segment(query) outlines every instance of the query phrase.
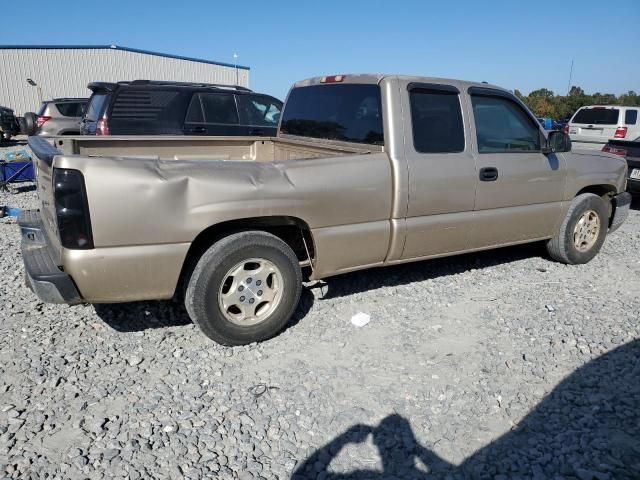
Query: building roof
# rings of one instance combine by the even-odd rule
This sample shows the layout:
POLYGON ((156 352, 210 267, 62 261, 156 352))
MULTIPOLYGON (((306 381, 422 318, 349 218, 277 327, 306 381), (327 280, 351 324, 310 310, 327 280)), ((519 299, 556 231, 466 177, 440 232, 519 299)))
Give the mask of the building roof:
POLYGON ((235 68, 246 70, 251 70, 248 66, 237 65, 233 64, 208 60, 190 57, 176 55, 126 47, 114 45, 0 45, 0 49, 49 49, 53 50, 68 49, 100 49, 119 50, 123 51, 163 57, 189 61, 235 68))

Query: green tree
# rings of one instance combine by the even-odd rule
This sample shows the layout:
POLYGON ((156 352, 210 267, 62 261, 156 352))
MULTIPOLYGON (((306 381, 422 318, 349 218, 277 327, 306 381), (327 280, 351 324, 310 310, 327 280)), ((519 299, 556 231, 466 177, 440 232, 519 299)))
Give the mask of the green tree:
POLYGON ((536 90, 532 91, 529 95, 529 98, 536 98, 536 99, 540 98, 549 100, 553 98, 554 96, 554 92, 545 88, 543 88, 536 90))
POLYGON ((536 89, 525 96, 520 90, 515 89, 514 94, 521 100, 539 117, 550 117, 558 120, 570 118, 578 109, 586 105, 599 105, 597 104, 640 106, 640 95, 632 90, 619 96, 609 93, 604 93, 596 92, 590 95, 586 94, 582 88, 578 86, 572 86, 567 96, 555 95, 553 91, 545 88, 536 89))

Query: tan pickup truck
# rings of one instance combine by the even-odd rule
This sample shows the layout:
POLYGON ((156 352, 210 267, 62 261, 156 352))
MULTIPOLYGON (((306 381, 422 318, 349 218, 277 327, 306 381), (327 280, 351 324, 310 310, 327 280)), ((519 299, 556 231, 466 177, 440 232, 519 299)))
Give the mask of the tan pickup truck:
POLYGON ((43 301, 60 303, 117 302, 183 296, 190 317, 210 339, 232 346, 262 340, 279 333, 296 308, 304 278, 317 279, 355 270, 536 241, 545 241, 551 258, 570 264, 586 263, 598 253, 608 232, 615 230, 627 216, 631 197, 625 191, 626 164, 623 159, 601 152, 572 152, 569 138, 561 132, 545 133, 532 113, 510 92, 487 84, 443 79, 386 75, 340 75, 299 81, 288 94, 277 138, 219 137, 81 137, 29 138, 36 158, 40 210, 24 212, 20 219, 23 256, 29 283, 43 301))

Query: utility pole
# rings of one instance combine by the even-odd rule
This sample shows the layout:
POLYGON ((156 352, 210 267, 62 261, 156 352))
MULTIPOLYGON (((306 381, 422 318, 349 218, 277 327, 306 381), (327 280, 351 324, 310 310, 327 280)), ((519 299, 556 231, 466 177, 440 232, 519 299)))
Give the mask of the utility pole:
POLYGON ((569 79, 567 94, 568 97, 571 89, 572 74, 574 61, 572 59, 570 68, 569 79))

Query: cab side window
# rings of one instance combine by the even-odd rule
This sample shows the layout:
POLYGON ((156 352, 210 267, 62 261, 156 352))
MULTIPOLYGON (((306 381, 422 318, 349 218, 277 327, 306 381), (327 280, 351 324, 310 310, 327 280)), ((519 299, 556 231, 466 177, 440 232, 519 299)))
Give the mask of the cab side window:
POLYGON ((479 153, 510 153, 540 151, 541 147, 541 138, 539 127, 521 107, 513 101, 507 98, 498 96, 471 95, 476 131, 477 141, 479 153))
POLYGON ((414 148, 418 153, 444 153, 463 152, 465 147, 464 130, 458 92, 438 90, 426 88, 413 88, 409 92, 411 112, 414 148))

